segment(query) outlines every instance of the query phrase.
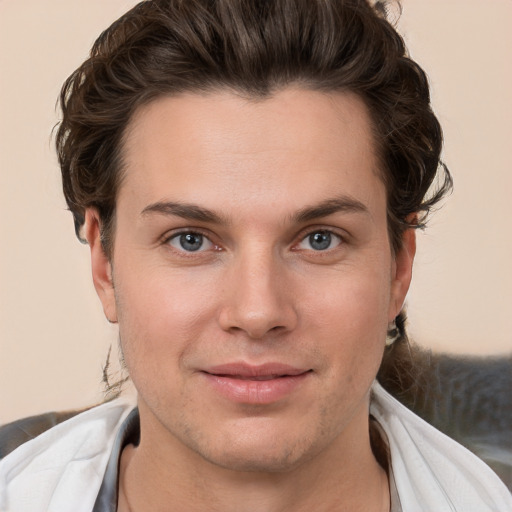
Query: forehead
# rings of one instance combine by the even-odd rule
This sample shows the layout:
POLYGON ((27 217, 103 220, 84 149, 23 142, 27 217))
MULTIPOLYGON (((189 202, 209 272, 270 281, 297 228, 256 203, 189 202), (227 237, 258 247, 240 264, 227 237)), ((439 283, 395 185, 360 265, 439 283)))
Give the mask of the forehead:
POLYGON ((365 203, 371 203, 375 194, 381 194, 383 189, 374 146, 370 117, 362 100, 349 93, 326 93, 297 89, 286 89, 264 99, 248 99, 224 90, 201 95, 190 93, 160 98, 140 108, 133 117, 127 129, 123 144, 124 178, 119 194, 119 202, 128 199, 141 207, 155 200, 176 200, 197 202, 198 196, 207 207, 217 207, 220 198, 226 206, 265 206, 282 203, 299 208, 305 203, 319 201, 329 196, 350 195, 365 203))

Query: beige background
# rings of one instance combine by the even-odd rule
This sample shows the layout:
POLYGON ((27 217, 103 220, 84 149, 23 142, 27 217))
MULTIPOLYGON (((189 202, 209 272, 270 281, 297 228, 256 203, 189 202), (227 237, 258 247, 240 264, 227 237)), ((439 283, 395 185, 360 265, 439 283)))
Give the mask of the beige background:
MULTIPOLYGON (((101 368, 109 345, 116 342, 116 330, 105 321, 91 283, 87 249, 74 239, 71 215, 65 209, 50 133, 57 119, 54 107, 61 83, 80 64, 98 33, 135 2, 126 0, 0 0, 0 423, 22 416, 50 410, 84 406, 101 399, 101 368)), ((434 217, 427 232, 419 235, 419 252, 409 303, 410 329, 414 338, 422 344, 442 351, 485 354, 501 353, 512 350, 512 199, 512 68, 510 55, 512 47, 512 0, 403 0, 404 10, 399 26, 409 44, 412 55, 423 65, 431 78, 434 104, 445 130, 446 148, 444 157, 455 177, 456 192, 434 217)))

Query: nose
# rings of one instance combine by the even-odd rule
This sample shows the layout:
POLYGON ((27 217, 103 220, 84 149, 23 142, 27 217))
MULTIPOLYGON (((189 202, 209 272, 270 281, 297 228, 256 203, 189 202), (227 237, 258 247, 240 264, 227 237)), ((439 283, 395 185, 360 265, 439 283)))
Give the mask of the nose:
POLYGON ((262 339, 268 336, 291 331, 296 327, 298 320, 297 310, 294 306, 293 293, 285 264, 269 251, 246 251, 251 254, 241 255, 235 259, 228 272, 227 278, 223 285, 223 297, 221 309, 219 315, 219 323, 222 329, 233 333, 242 332, 251 339, 262 339))

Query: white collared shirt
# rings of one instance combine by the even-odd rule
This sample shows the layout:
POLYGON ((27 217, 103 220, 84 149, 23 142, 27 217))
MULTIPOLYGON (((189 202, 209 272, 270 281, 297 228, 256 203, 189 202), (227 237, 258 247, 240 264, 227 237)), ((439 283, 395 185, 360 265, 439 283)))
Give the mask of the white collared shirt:
MULTIPOLYGON (((86 411, 50 429, 34 439, 23 444, 0 461, 0 512, 91 512, 97 499, 116 440, 135 404, 122 398, 86 411)), ((466 449, 425 422, 393 398, 377 383, 373 384, 370 411, 382 428, 388 439, 391 458, 391 472, 396 488, 393 498, 393 509, 405 512, 512 512, 512 497, 507 488, 487 465, 466 449)), ((112 512, 106 508, 103 512, 112 512)))

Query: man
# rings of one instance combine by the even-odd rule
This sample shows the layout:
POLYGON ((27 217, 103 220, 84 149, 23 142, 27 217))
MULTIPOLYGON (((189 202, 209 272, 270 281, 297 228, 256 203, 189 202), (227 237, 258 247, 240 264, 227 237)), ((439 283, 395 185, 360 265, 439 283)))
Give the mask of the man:
POLYGON ((0 463, 0 508, 15 511, 311 511, 510 510, 512 502, 506 488, 482 462, 399 405, 374 381, 383 361, 392 366, 406 343, 402 307, 410 282, 415 249, 414 229, 423 225, 427 212, 450 186, 450 176, 440 163, 441 129, 430 108, 428 86, 422 69, 406 56, 403 42, 378 10, 363 1, 322 0, 159 0, 142 2, 101 35, 86 62, 66 81, 60 98, 64 117, 56 137, 65 194, 78 233, 90 246, 94 283, 108 321, 118 324, 124 362, 138 393, 137 407, 120 399, 78 415, 17 448, 0 463), (442 174, 439 190, 426 195, 438 171, 442 174))

